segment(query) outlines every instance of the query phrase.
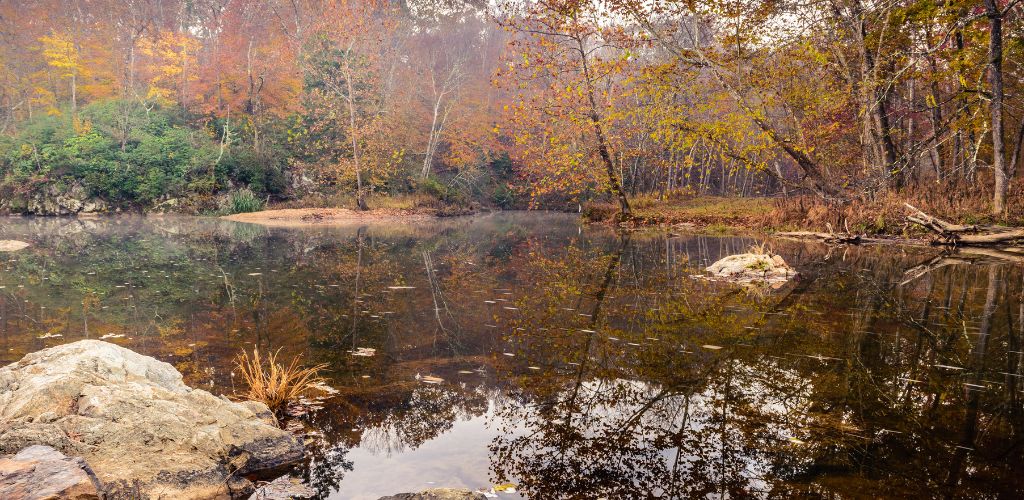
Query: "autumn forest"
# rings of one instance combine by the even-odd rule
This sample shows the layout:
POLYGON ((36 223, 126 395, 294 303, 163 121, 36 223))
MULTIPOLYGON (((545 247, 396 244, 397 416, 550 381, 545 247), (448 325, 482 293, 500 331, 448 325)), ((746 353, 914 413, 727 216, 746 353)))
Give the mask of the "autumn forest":
POLYGON ((337 205, 365 209, 402 197, 403 203, 578 210, 589 204, 627 216, 658 200, 700 196, 800 198, 834 215, 866 204, 884 212, 886 200, 910 199, 953 217, 1021 218, 1016 177, 1024 134, 1024 101, 1020 100, 1024 37, 1020 1, 965 2, 828 0, 819 2, 614 0, 517 2, 423 1, 76 0, 3 2, 0 24, 0 209, 10 213, 43 213, 83 210, 248 211, 277 203, 337 205), (80 199, 71 210, 61 204, 68 197, 80 199))
POLYGON ((0 498, 162 498, 384 500, 787 498, 1017 498, 1024 482, 1024 0, 0 0, 0 498))

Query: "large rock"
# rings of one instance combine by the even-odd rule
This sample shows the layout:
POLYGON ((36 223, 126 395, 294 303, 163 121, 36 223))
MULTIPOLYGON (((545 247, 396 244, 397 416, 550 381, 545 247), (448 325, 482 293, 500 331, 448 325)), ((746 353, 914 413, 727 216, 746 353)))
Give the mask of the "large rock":
POLYGON ((61 183, 52 183, 35 191, 28 199, 23 212, 38 215, 71 215, 79 213, 91 213, 104 212, 109 209, 107 203, 101 199, 92 197, 81 183, 76 181, 67 186, 61 183))
POLYGON ((283 476, 273 481, 259 486, 248 500, 304 500, 317 497, 318 491, 302 481, 301 479, 289 476, 283 476))
POLYGON ((186 498, 240 497, 251 493, 254 485, 243 476, 258 476, 297 462, 303 455, 303 447, 292 435, 275 427, 273 416, 264 404, 252 402, 236 403, 184 385, 181 374, 169 364, 102 341, 84 340, 31 353, 20 361, 0 369, 0 453, 12 453, 31 445, 46 444, 68 455, 83 457, 95 472, 107 494, 113 497, 186 498))
POLYGON ((437 488, 415 493, 403 493, 391 496, 382 497, 377 500, 485 500, 487 497, 482 493, 462 489, 444 488, 437 488))
POLYGON ((87 500, 99 500, 101 488, 98 480, 82 458, 69 458, 51 447, 36 445, 27 448, 12 456, 0 458, 0 498, 30 500, 56 499, 87 500))
POLYGON ((797 275, 796 271, 786 264, 781 256, 767 253, 744 253, 725 257, 705 268, 711 275, 712 279, 716 279, 739 283, 765 283, 775 286, 780 286, 797 275))

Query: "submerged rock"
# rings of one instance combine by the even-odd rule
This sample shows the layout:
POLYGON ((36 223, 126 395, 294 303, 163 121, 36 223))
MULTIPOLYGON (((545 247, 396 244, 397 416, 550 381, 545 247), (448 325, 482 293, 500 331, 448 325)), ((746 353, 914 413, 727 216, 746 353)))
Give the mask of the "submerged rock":
POLYGON ((0 240, 0 252, 11 252, 21 250, 26 248, 30 246, 30 244, 26 242, 15 240, 0 240))
POLYGON ((68 455, 83 457, 103 484, 104 493, 113 497, 209 498, 244 497, 255 489, 246 476, 277 471, 302 459, 303 448, 296 438, 274 425, 274 417, 264 404, 254 402, 236 403, 184 385, 181 374, 169 364, 102 341, 84 340, 31 353, 20 361, 0 369, 0 453, 12 453, 35 444, 49 445, 68 455))
POLYGON ((99 481, 84 460, 78 457, 70 458, 48 446, 35 445, 24 449, 15 455, 0 458, 0 498, 13 499, 56 499, 87 500, 100 499, 101 486, 99 481))
POLYGON ((314 498, 318 495, 317 490, 309 486, 300 479, 289 476, 283 476, 273 481, 258 487, 249 500, 302 500, 314 498))
POLYGON ((717 279, 740 283, 763 282, 774 285, 781 285, 797 275, 796 271, 791 268, 780 256, 767 253, 746 253, 727 256, 710 265, 705 270, 712 274, 712 279, 717 279))
POLYGON ((377 500, 483 500, 487 498, 484 494, 463 489, 443 488, 437 488, 415 493, 403 493, 391 496, 382 497, 377 500))

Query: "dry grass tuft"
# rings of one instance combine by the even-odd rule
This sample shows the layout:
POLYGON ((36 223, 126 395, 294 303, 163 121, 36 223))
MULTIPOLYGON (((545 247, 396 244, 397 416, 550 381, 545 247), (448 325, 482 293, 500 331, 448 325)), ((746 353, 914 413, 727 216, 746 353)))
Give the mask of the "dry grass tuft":
POLYGON ((248 399, 263 402, 275 413, 284 408, 287 403, 295 400, 315 386, 324 382, 318 373, 328 365, 322 364, 310 367, 300 366, 300 357, 296 357, 286 366, 277 362, 279 350, 263 357, 255 346, 251 354, 244 350, 237 358, 236 365, 249 389, 242 396, 248 399))
POLYGON ((772 250, 767 241, 764 241, 759 244, 751 245, 747 252, 755 255, 765 255, 770 256, 774 254, 772 250))

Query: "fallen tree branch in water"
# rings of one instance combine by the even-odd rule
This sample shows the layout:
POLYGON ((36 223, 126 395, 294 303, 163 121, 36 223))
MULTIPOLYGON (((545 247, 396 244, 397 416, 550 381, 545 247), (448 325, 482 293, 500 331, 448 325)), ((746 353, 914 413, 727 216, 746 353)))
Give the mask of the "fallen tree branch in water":
POLYGON ((847 224, 846 232, 840 233, 836 233, 830 224, 826 224, 828 233, 805 231, 800 231, 776 233, 776 236, 780 237, 796 239, 808 239, 821 241, 828 244, 860 244, 863 236, 851 233, 847 224))
POLYGON ((774 233, 778 237, 807 240, 815 240, 833 244, 859 244, 861 241, 861 235, 857 235, 846 233, 827 233, 804 231, 796 231, 792 232, 786 232, 774 233))
POLYGON ((945 255, 939 255, 919 265, 913 267, 904 272, 904 280, 899 283, 900 286, 905 285, 922 277, 938 269, 951 265, 971 264, 973 260, 959 258, 945 255))
POLYGON ((912 213, 906 217, 908 221, 923 227, 937 234, 939 239, 933 240, 933 244, 960 246, 991 246, 1006 245, 1024 241, 1024 228, 986 225, 961 225, 951 223, 925 213, 906 202, 905 205, 912 213))
POLYGON ((925 262, 911 268, 904 272, 904 278, 899 285, 905 285, 941 268, 952 265, 998 264, 1008 262, 1018 264, 1024 264, 1024 249, 1006 249, 970 247, 957 248, 953 253, 945 252, 932 258, 925 262))

